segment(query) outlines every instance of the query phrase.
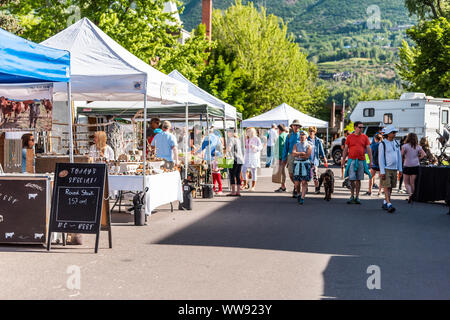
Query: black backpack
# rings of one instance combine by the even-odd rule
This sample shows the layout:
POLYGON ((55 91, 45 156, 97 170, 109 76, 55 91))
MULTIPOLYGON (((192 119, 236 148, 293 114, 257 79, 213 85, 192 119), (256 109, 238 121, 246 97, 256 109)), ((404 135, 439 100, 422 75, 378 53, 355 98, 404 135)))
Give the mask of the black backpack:
POLYGON ((378 158, 379 144, 378 147, 373 153, 373 164, 377 167, 379 167, 379 160, 378 158))

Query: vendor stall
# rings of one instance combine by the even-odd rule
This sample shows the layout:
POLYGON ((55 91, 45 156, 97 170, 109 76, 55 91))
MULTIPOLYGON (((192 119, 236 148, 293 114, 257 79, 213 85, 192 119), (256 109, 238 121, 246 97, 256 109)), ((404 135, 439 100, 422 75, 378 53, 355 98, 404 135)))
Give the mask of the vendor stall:
MULTIPOLYGON (((52 95, 54 83, 62 83, 62 89, 70 93, 70 55, 68 51, 50 48, 26 40, 0 29, 0 131, 5 131, 0 137, 0 167, 5 167, 6 174, 0 170, 0 243, 43 244, 49 239, 46 239, 51 197, 51 175, 42 175, 34 173, 35 152, 34 137, 43 136, 51 130, 53 105, 52 95)), ((70 101, 68 101, 66 112, 70 112, 70 101)), ((72 146, 72 139, 67 143, 72 146)))
MULTIPOLYGON (((181 167, 182 177, 189 180, 195 188, 197 196, 202 194, 202 185, 209 183, 210 179, 207 176, 207 163, 202 159, 201 155, 195 154, 191 154, 192 150, 200 147, 201 143, 213 120, 224 120, 224 110, 218 107, 207 104, 189 104, 188 106, 180 104, 174 104, 162 106, 154 101, 148 104, 147 111, 148 119, 155 117, 170 120, 174 128, 174 133, 178 140, 179 159, 182 163, 181 167), (189 135, 190 139, 186 139, 186 125, 188 129, 192 129, 189 135), (204 124, 207 130, 202 130, 204 124), (191 147, 191 142, 195 145, 191 147)), ((97 101, 88 104, 84 107, 77 108, 77 114, 78 118, 83 116, 92 117, 107 117, 112 116, 123 118, 131 119, 138 124, 142 123, 143 102, 124 102, 118 101, 112 102, 104 102, 97 101)), ((122 162, 122 166, 127 163, 122 162)))
MULTIPOLYGON (((68 51, 50 48, 36 44, 0 29, 0 131, 7 131, 6 135, 0 135, 0 148, 2 152, 0 159, 2 166, 9 172, 20 172, 25 171, 23 163, 31 164, 29 172, 33 172, 32 167, 35 150, 31 148, 22 154, 22 143, 21 138, 26 134, 32 134, 37 138, 39 133, 51 131, 53 106, 52 95, 54 83, 62 83, 62 90, 70 92, 70 55, 68 51), (24 155, 28 158, 22 162, 24 155)), ((67 144, 72 145, 71 138, 67 144)), ((66 112, 71 113, 68 106, 66 112)))
POLYGON ((444 201, 450 206, 450 167, 444 166, 440 167, 434 166, 419 166, 419 173, 416 179, 415 187, 415 191, 413 196, 413 200, 421 202, 436 201, 444 201))
MULTIPOLYGON (((90 21, 85 18, 42 43, 55 48, 62 48, 70 50, 72 62, 72 77, 73 87, 72 94, 75 100, 95 101, 95 103, 112 100, 121 101, 142 101, 140 107, 142 111, 142 122, 134 118, 136 111, 132 116, 137 126, 141 126, 142 140, 141 160, 138 155, 134 160, 143 162, 143 176, 142 181, 144 191, 147 181, 146 177, 147 167, 147 131, 141 123, 147 123, 149 113, 164 118, 166 114, 188 123, 188 116, 196 112, 197 107, 206 108, 206 118, 207 124, 214 113, 218 112, 215 116, 225 118, 225 108, 208 105, 203 107, 203 100, 189 94, 187 85, 158 71, 129 52, 112 39, 90 21), (152 100, 157 102, 153 111, 148 112, 152 107, 152 100), (179 108, 173 113, 172 107, 179 108)), ((63 99, 65 93, 56 85, 55 90, 55 100, 63 99)), ((109 114, 116 117, 126 117, 126 112, 115 110, 109 114)), ((198 111, 201 119, 203 114, 203 109, 198 111)), ((124 155, 127 162, 130 160, 128 155, 124 155)), ((87 140, 90 138, 88 134, 82 140, 87 140)), ((189 142, 185 135, 185 146, 189 142)), ((89 106, 83 109, 88 112, 89 106)))

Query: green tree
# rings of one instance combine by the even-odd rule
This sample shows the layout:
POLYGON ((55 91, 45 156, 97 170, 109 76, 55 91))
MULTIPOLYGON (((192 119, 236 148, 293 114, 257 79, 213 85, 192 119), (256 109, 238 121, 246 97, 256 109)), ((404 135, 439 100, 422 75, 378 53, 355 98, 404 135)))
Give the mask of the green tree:
MULTIPOLYGON (((163 71, 170 72, 169 68, 175 67, 185 74, 191 80, 196 80, 204 68, 202 64, 209 56, 209 42, 199 29, 184 47, 180 42, 182 26, 178 24, 172 12, 163 12, 165 0, 23 0, 7 4, 8 10, 21 21, 24 29, 23 36, 35 42, 40 42, 63 30, 82 17, 87 17, 121 45, 144 61, 163 71)), ((177 0, 170 0, 180 6, 181 2, 177 0)))
POLYGON ((224 11, 215 10, 213 14, 213 39, 217 42, 216 57, 233 57, 237 68, 242 70, 248 81, 243 81, 246 85, 245 108, 243 112, 244 117, 249 117, 266 111, 284 102, 289 104, 299 109, 313 114, 323 106, 323 101, 326 95, 326 89, 317 84, 318 72, 316 66, 308 61, 305 54, 295 42, 292 34, 288 34, 287 25, 279 18, 273 15, 267 15, 263 7, 260 11, 251 4, 243 5, 241 0, 236 0, 235 4, 224 11))
POLYGON ((191 36, 184 45, 178 45, 174 46, 173 50, 167 52, 165 56, 160 62, 159 69, 167 74, 176 69, 182 73, 187 78, 194 83, 198 85, 198 79, 203 73, 207 66, 205 61, 207 61, 210 55, 210 49, 214 46, 214 42, 210 44, 206 36, 206 27, 204 24, 200 24, 197 29, 192 31, 191 36))
POLYGON ((235 59, 231 57, 225 57, 219 54, 219 52, 215 51, 214 55, 218 55, 208 61, 209 63, 205 71, 199 80, 199 85, 208 92, 224 101, 225 101, 236 107, 237 111, 243 113, 246 109, 246 112, 255 114, 258 110, 250 108, 253 106, 246 106, 246 99, 247 97, 246 88, 251 84, 248 76, 243 69, 239 68, 235 59))
MULTIPOLYGON (((159 66, 163 64, 163 60, 170 55, 173 49, 178 46, 179 33, 182 26, 177 25, 175 20, 171 13, 163 13, 164 4, 167 0, 155 0, 151 1, 145 0, 122 0, 118 1, 98 0, 95 5, 85 7, 82 11, 83 15, 88 17, 92 17, 94 22, 98 23, 99 27, 128 50, 148 63, 152 62, 154 65, 159 66), (112 5, 106 5, 111 1, 112 5)), ((83 0, 84 3, 94 3, 91 1, 87 0, 83 0)))
POLYGON ((21 34, 23 30, 19 23, 18 19, 13 15, 9 12, 9 5, 13 4, 13 3, 17 4, 20 0, 0 0, 0 28, 1 28, 12 33, 19 34, 21 34))
POLYGON ((62 0, 21 0, 19 1, 10 2, 7 6, 8 10, 12 14, 18 19, 23 30, 22 36, 27 39, 38 43, 50 37, 67 27, 67 22, 73 14, 72 0, 60 1, 62 0))
POLYGON ((397 65, 399 73, 403 80, 407 81, 406 86, 410 89, 416 91, 424 92, 429 95, 441 97, 450 97, 450 22, 446 19, 442 17, 428 21, 422 21, 419 25, 407 30, 408 36, 416 43, 416 47, 410 47, 405 40, 399 54, 401 61, 397 65))
POLYGON ((442 17, 450 17, 450 5, 448 0, 405 0, 405 4, 411 15, 417 15, 420 19, 424 20, 428 18, 436 19, 442 17))

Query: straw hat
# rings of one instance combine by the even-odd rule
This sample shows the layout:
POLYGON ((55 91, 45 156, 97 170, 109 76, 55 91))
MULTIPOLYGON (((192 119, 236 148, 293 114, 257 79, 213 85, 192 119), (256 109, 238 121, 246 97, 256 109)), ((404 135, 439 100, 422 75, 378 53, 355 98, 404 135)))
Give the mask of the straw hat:
POLYGON ((292 126, 296 125, 301 127, 300 121, 297 119, 295 119, 291 124, 290 126, 292 127, 292 126))

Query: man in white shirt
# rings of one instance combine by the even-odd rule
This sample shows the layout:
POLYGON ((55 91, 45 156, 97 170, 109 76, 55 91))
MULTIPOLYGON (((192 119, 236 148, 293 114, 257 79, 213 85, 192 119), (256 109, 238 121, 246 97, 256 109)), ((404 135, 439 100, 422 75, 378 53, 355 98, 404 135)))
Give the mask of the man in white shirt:
POLYGON ((274 151, 275 147, 278 137, 277 126, 276 124, 272 124, 272 126, 267 135, 267 156, 266 167, 270 167, 272 164, 274 156, 274 151))
POLYGON ((402 159, 400 145, 395 139, 396 133, 398 130, 393 126, 387 126, 383 132, 385 139, 380 144, 378 148, 378 155, 381 181, 380 186, 384 188, 385 198, 381 209, 387 210, 389 213, 393 213, 396 209, 392 206, 391 197, 392 189, 396 188, 397 178, 397 173, 398 171, 401 178, 402 172, 402 159))

